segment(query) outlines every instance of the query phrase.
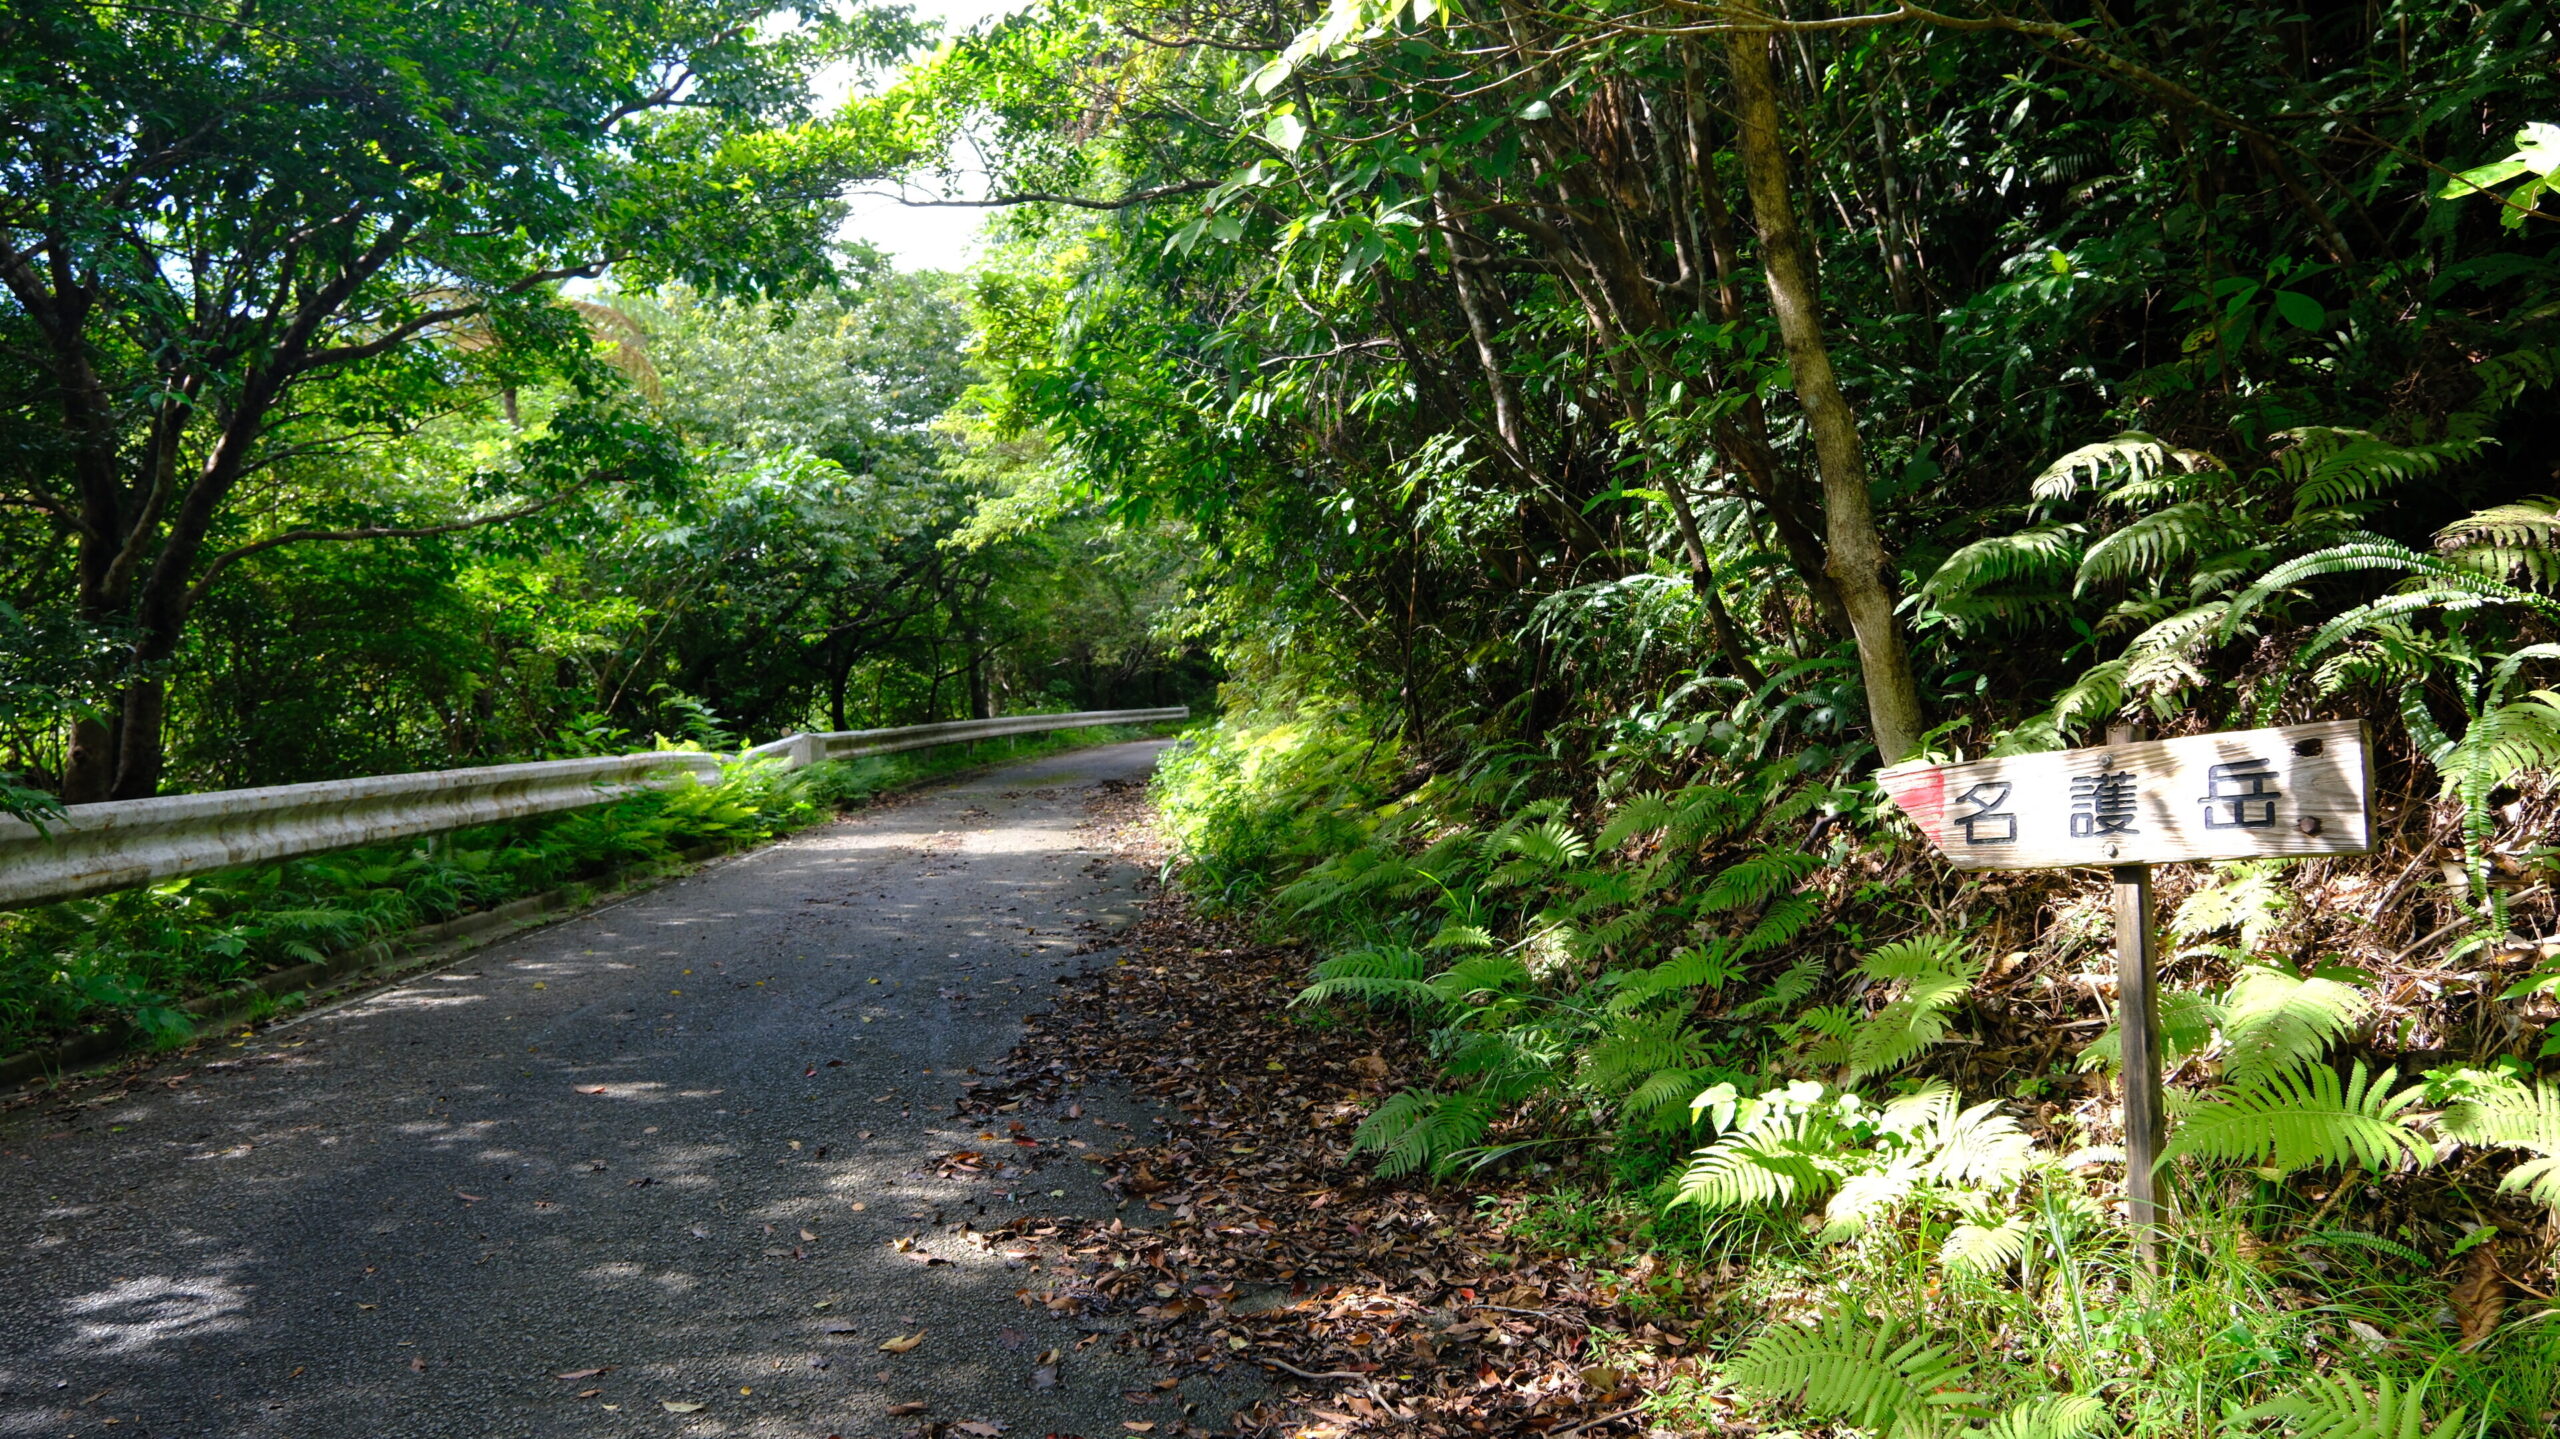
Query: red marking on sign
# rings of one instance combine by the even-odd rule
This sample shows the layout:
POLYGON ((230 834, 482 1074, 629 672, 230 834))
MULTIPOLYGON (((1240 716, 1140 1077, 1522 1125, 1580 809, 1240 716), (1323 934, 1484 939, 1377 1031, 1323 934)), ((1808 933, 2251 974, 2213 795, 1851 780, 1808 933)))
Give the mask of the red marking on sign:
POLYGON ((1943 847, 1946 824, 1946 775, 1943 769, 1932 768, 1898 775, 1879 775, 1879 784, 1933 844, 1943 847))

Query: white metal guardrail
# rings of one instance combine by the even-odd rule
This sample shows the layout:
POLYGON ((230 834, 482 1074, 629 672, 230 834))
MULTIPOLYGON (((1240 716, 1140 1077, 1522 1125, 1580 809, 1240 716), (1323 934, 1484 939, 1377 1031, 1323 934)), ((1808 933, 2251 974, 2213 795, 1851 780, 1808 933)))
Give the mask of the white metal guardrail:
MULTIPOLYGON (((719 781, 725 763, 720 756, 690 751, 667 751, 404 774, 71 806, 42 826, 0 817, 0 909, 74 898, 244 865, 403 839, 612 801, 646 788, 719 781)), ((972 740, 1112 724, 1145 724, 1181 720, 1189 710, 1179 708, 1022 716, 878 730, 798 735, 747 751, 746 756, 777 758, 788 767, 972 740)))

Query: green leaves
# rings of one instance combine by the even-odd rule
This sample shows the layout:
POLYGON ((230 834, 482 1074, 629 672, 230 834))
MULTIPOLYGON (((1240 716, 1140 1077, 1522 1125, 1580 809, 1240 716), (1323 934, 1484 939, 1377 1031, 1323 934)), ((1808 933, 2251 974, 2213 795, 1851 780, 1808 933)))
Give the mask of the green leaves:
POLYGON ((2345 1076, 2329 1067, 2261 1075, 2251 1087, 2225 1087, 2214 1099, 2188 1109, 2161 1156, 2164 1163, 2183 1156, 2253 1165, 2287 1173, 2302 1169, 2359 1166, 2376 1170, 2431 1162, 2431 1149, 2402 1117, 2424 1097, 2423 1084, 2394 1089, 2397 1069, 2386 1068, 2376 1077, 2359 1060, 2345 1076))
POLYGON ((1876 1321, 1845 1308, 1829 1314, 1813 1329, 1783 1323, 1766 1329, 1725 1366, 1725 1378, 1748 1393, 1801 1403, 1810 1414, 1894 1436, 1931 1434, 1947 1421, 1978 1411, 1982 1400, 1963 1386, 1970 1382, 1972 1365, 1919 1336, 1905 1337, 1901 1326, 1891 1319, 1876 1321))
POLYGON ((2520 179, 2524 181, 2502 198, 2501 226, 2519 230, 2535 213, 2541 195, 2555 187, 2555 177, 2560 175, 2560 125, 2534 121, 2515 134, 2516 151, 2503 159, 2462 172, 2437 190, 2438 199, 2455 199, 2477 194, 2493 194, 2491 187, 2520 179))

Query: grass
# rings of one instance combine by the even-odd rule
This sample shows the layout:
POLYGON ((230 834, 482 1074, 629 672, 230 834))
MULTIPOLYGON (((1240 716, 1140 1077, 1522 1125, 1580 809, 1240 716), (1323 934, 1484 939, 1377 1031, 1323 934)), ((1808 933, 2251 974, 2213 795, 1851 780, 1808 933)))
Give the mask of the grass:
POLYGON ((701 847, 740 848, 807 826, 884 795, 970 769, 1139 737, 1147 731, 1126 727, 1096 728, 973 742, 783 771, 769 765, 733 768, 721 784, 652 792, 590 809, 444 834, 411 844, 373 847, 181 879, 87 899, 0 914, 0 1056, 102 1028, 125 1026, 153 1044, 183 1044, 195 1031, 185 1003, 406 930, 604 875, 665 864, 701 847))

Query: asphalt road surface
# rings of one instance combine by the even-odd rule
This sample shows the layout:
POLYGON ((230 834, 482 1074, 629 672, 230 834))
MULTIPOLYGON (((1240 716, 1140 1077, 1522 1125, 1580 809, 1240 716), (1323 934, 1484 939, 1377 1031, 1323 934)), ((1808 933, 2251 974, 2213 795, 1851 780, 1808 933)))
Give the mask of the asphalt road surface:
MULTIPOLYGON (((142 1084, 22 1109, 0 1123, 0 1435, 173 1436, 884 1436, 945 1424, 953 1434, 1124 1436, 1137 1424, 1217 1426, 1248 1393, 1237 1375, 1167 1391, 1078 1322, 1023 1303, 1024 1264, 971 1232, 1019 1212, 1109 1213, 1093 1164, 1052 1163, 1034 1174, 937 1179, 934 1159, 958 1149, 996 1150, 952 1110, 974 1068, 992 1073, 1058 975, 1111 960, 1095 940, 1129 913, 1139 876, 1083 827, 1093 786, 1145 777, 1163 745, 1144 741, 1075 752, 984 774, 812 831, 273 1030, 164 1064, 142 1084)), ((1101 1154, 1154 1119, 1099 1091, 1013 1117, 1052 1149, 1101 1154)))

